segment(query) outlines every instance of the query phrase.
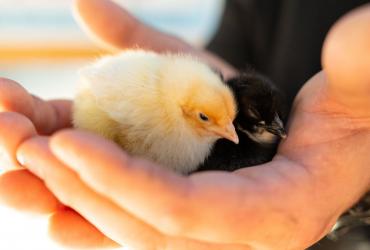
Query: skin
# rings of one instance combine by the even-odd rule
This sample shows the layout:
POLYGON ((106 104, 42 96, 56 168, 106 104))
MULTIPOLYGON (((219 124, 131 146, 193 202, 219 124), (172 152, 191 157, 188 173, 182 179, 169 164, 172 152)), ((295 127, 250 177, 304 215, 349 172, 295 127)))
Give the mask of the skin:
MULTIPOLYGON (((26 168, 5 172, 0 179, 0 195, 2 203, 25 211, 31 203, 33 212, 53 214, 49 222, 49 230, 54 239, 67 246, 99 247, 116 246, 112 239, 120 245, 129 246, 135 249, 174 249, 179 250, 228 249, 305 249, 325 235, 333 225, 338 216, 358 200, 370 187, 369 154, 370 138, 370 77, 368 69, 370 64, 370 5, 351 13, 339 21, 330 32, 325 43, 322 58, 324 69, 307 82, 297 96, 288 126, 288 137, 279 147, 278 153, 272 162, 256 167, 241 169, 235 172, 205 172, 182 177, 169 172, 149 162, 131 158, 112 143, 94 135, 72 129, 60 130, 69 127, 70 103, 63 101, 44 102, 31 96, 19 85, 7 79, 0 79, 0 109, 5 112, 0 114, 0 150, 9 166, 18 166, 22 164, 26 168), (23 189, 17 188, 18 184, 28 188, 27 196, 23 189), (70 206, 74 211, 64 208, 61 203, 70 206), (82 234, 90 237, 74 237, 82 234)), ((177 39, 155 31, 139 23, 126 12, 108 1, 98 0, 81 0, 76 2, 81 15, 92 30, 106 42, 121 49, 137 45, 160 51, 170 50, 197 54, 210 64, 225 72, 234 72, 230 66, 207 52, 196 50, 177 39)))

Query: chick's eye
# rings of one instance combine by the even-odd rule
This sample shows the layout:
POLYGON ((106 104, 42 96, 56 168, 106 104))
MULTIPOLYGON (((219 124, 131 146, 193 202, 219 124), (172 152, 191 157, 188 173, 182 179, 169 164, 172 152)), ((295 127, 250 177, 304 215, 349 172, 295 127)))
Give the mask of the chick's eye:
POLYGON ((209 118, 204 114, 203 113, 199 113, 199 118, 203 121, 209 121, 209 118))

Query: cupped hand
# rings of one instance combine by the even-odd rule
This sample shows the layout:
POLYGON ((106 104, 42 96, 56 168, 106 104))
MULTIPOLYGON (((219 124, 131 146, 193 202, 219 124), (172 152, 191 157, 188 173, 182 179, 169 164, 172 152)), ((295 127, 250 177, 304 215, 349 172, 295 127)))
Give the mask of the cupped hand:
MULTIPOLYGON (((325 45, 323 59, 324 71, 311 79, 304 87, 296 98, 294 109, 290 119, 288 139, 281 144, 278 154, 271 163, 252 168, 242 169, 233 173, 217 172, 205 172, 186 177, 178 176, 148 162, 128 157, 117 146, 96 136, 74 130, 62 131, 51 137, 38 137, 29 121, 22 116, 6 113, 0 117, 9 116, 15 121, 0 129, 3 147, 12 160, 17 150, 18 160, 44 181, 47 186, 62 203, 74 209, 107 236, 120 244, 139 249, 303 249, 320 239, 331 227, 339 215, 370 188, 370 175, 368 169, 370 158, 367 152, 370 147, 370 90, 368 70, 370 63, 370 37, 368 33, 370 20, 370 8, 366 7, 351 14, 338 23, 330 33, 325 45), (10 134, 13 124, 18 124, 18 130, 25 129, 23 135, 9 140, 2 136, 10 134)), ((66 213, 60 213, 51 220, 51 233, 66 244, 72 244, 69 230, 75 233, 80 228, 82 232, 89 231, 102 241, 94 244, 108 241, 75 213, 69 211, 70 218, 75 218, 81 225, 73 230, 63 217, 66 213)), ((19 112, 32 119, 30 115, 16 110, 9 110, 19 112)), ((97 0, 93 4, 106 4, 97 0)))
MULTIPOLYGON (((54 195, 47 189, 42 181, 21 166, 15 156, 18 146, 29 139, 41 135, 50 135, 60 129, 70 127, 71 101, 59 100, 46 102, 30 94, 17 83, 11 80, 1 78, 0 83, 0 159, 1 168, 8 170, 0 175, 0 202, 22 211, 45 214, 53 214, 50 218, 50 234, 58 241, 65 245, 76 247, 109 247, 116 244, 103 235, 80 215, 62 205, 54 195)), ((83 24, 87 25, 87 29, 92 31, 98 39, 104 41, 110 49, 119 50, 131 47, 139 47, 160 52, 178 52, 194 54, 216 68, 220 69, 225 76, 232 76, 236 71, 229 65, 210 53, 195 49, 181 40, 154 30, 142 24, 124 10, 109 1, 90 1, 82 0, 76 2, 75 8, 83 24)))

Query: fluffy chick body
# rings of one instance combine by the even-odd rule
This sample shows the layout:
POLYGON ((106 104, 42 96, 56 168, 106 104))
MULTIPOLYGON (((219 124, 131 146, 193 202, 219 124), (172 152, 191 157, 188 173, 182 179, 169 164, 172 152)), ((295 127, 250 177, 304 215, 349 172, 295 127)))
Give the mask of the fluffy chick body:
POLYGON ((116 142, 133 155, 146 158, 181 173, 187 173, 196 169, 208 156, 213 145, 220 137, 206 131, 207 124, 197 120, 193 114, 204 113, 212 120, 213 126, 225 126, 236 117, 236 106, 231 91, 207 66, 191 57, 182 55, 161 55, 146 51, 126 51, 119 55, 103 58, 96 63, 80 71, 82 83, 74 102, 73 118, 74 126, 94 132, 116 142))

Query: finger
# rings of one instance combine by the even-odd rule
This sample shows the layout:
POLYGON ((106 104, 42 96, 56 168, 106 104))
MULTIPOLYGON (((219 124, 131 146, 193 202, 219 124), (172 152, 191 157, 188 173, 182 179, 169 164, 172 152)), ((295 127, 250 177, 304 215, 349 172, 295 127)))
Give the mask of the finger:
POLYGON ((49 221, 49 234, 54 241, 60 244, 69 248, 77 249, 102 248, 114 248, 120 246, 103 234, 94 226, 90 223, 84 218, 76 212, 68 208, 57 210, 50 218, 49 221))
POLYGON ((156 249, 156 245, 160 245, 161 238, 159 233, 144 223, 138 220, 126 213, 115 204, 91 190, 79 180, 78 176, 72 171, 67 168, 53 156, 48 147, 48 142, 47 138, 35 137, 22 144, 18 151, 18 155, 30 170, 45 181, 47 187, 65 204, 73 208, 96 226, 106 235, 121 244, 127 245, 135 249, 156 249))
MULTIPOLYGON (((226 173, 214 173, 194 175, 190 178, 182 177, 143 160, 131 159, 124 154, 121 149, 114 144, 97 136, 83 132, 67 130, 56 134, 51 140, 51 149, 56 156, 67 165, 78 173, 81 179, 91 188, 97 192, 106 196, 126 210, 164 233, 175 236, 192 238, 197 240, 221 243, 233 243, 248 244, 249 239, 263 238, 265 236, 256 236, 252 228, 259 226, 262 218, 256 212, 257 207, 261 208, 259 212, 263 215, 268 208, 262 200, 261 196, 256 194, 260 193, 253 183, 246 181, 243 177, 226 173), (241 204, 255 204, 252 206, 241 206, 241 204), (214 206, 218 209, 205 209, 214 206), (247 227, 251 230, 246 233, 247 227)), ((274 221, 283 222, 288 227, 293 227, 295 223, 287 221, 282 213, 272 211, 269 215, 274 221)))
POLYGON ((210 53, 200 50, 195 49, 183 41, 173 36, 161 32, 140 22, 125 10, 113 2, 108 0, 77 0, 75 6, 76 16, 80 23, 90 35, 106 47, 115 50, 119 50, 138 47, 159 52, 176 52, 189 53, 195 55, 221 71, 226 78, 233 76, 236 71, 233 67, 216 56, 210 53))
MULTIPOLYGON (((165 237, 157 231, 124 211, 109 200, 88 188, 78 177, 74 172, 67 168, 56 159, 51 153, 48 148, 48 140, 40 137, 31 139, 23 144, 18 153, 29 168, 36 174, 44 179, 47 185, 57 196, 63 203, 72 207, 95 225, 99 230, 113 239, 117 242, 132 249, 143 249, 186 250, 190 249, 199 250, 213 249, 224 250, 230 249, 241 250, 249 250, 250 248, 246 246, 235 244, 216 244, 197 241, 183 238, 171 237, 165 237)), ((65 245, 93 246, 93 244, 99 244, 99 247, 105 244, 112 245, 111 241, 107 241, 89 225, 83 219, 71 211, 66 214, 62 212, 58 212, 53 219, 50 229, 53 237, 65 245), (83 239, 79 242, 75 235, 81 236, 88 233, 94 233, 91 240, 87 238, 83 239), (66 229, 75 224, 75 231, 71 231, 66 229)))
POLYGON ((6 169, 12 169, 20 166, 16 158, 16 151, 19 145, 24 141, 29 138, 36 135, 36 131, 31 121, 24 116, 16 113, 9 112, 0 113, 0 152, 1 168, 6 169))
POLYGON ((49 134, 59 129, 71 126, 71 101, 61 100, 47 102, 31 95, 22 87, 17 83, 11 80, 3 78, 0 78, 0 111, 9 111, 23 114, 31 120, 40 134, 49 134))
MULTIPOLYGON (((49 224, 49 233, 54 240, 64 246, 81 249, 98 248, 107 248, 118 247, 119 245, 105 236, 97 229, 79 214, 70 209, 58 210, 51 218, 49 224)), ((161 248, 156 248, 163 250, 174 250, 172 249, 181 250, 208 250, 212 249, 223 250, 250 250, 250 248, 246 246, 234 245, 221 245, 209 244, 185 239, 175 238, 169 238, 166 245, 161 248)))
MULTIPOLYGON (((50 146, 54 154, 69 167, 79 173, 81 178, 83 178, 89 185, 93 182, 98 182, 97 187, 93 184, 93 188, 101 193, 106 195, 119 204, 126 208, 131 212, 136 210, 143 217, 151 217, 157 212, 164 214, 169 211, 163 210, 176 204, 171 196, 175 194, 179 194, 178 200, 186 195, 185 185, 187 185, 186 179, 182 177, 169 172, 163 172, 159 168, 148 162, 144 162, 132 161, 122 150, 112 143, 94 135, 89 134, 85 132, 67 131, 58 133, 52 137, 50 146), (152 195, 153 198, 153 193, 147 193, 147 190, 153 190, 157 201, 153 203, 148 207, 142 206, 142 202, 137 201, 145 200, 152 195), (80 175, 87 167, 92 176, 80 175), (129 201, 135 201, 134 204, 127 204, 122 199, 129 201), (109 186, 104 187, 103 183, 110 183, 109 186), (87 153, 91 158, 87 160, 87 153), (107 193, 108 189, 114 193, 107 193), (77 159, 77 155, 82 156, 77 159), (168 190, 168 186, 173 187, 168 190), (131 187, 135 187, 134 191, 131 187), (109 165, 109 172, 107 168, 109 165), (63 146, 66 150, 62 149, 63 146), (128 192, 130 190, 134 192, 128 192)), ((155 222, 149 220, 154 226, 155 222)))
POLYGON ((47 189, 42 181, 25 169, 20 169, 18 170, 9 171, 0 175, 0 202, 5 205, 20 211, 29 212, 39 214, 49 214, 62 207, 62 206, 51 192, 47 189))
MULTIPOLYGON (((55 121, 54 123, 54 127, 46 128, 47 134, 49 134, 58 130, 66 128, 72 127, 72 117, 71 119, 72 111, 72 101, 68 100, 50 100, 45 102, 44 101, 44 105, 48 105, 52 107, 54 110, 54 117, 55 121)), ((49 117, 43 117, 40 119, 46 119, 49 117)))
POLYGON ((323 52, 323 58, 322 58, 324 69, 327 74, 329 80, 332 93, 336 95, 341 102, 349 106, 353 109, 351 112, 369 116, 370 114, 370 33, 370 4, 368 4, 351 12, 338 21, 333 27, 329 33, 325 42, 323 52))
MULTIPOLYGON (((55 198, 37 177, 33 175, 28 171, 24 169, 6 172, 0 176, 0 198, 2 203, 18 210, 44 214, 50 213, 60 206, 59 202, 55 198)), ((16 113, 9 112, 0 113, 0 143, 1 167, 11 169, 21 166, 16 158, 16 151, 20 144, 26 140, 36 135, 35 129, 32 123, 24 116, 16 113)))

